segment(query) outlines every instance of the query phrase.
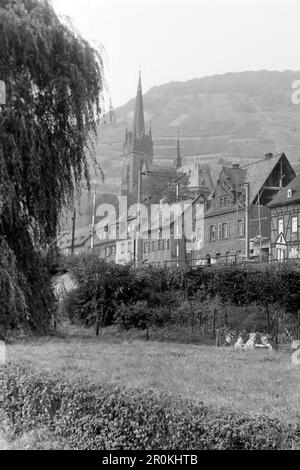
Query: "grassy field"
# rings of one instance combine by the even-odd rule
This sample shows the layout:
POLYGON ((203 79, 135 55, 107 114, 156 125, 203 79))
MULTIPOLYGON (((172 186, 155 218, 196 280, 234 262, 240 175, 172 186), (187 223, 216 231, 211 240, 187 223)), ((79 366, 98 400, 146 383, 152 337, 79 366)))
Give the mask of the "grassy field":
POLYGON ((59 372, 71 378, 80 378, 92 383, 107 382, 133 387, 151 389, 155 391, 163 391, 202 401, 207 405, 237 409, 253 414, 260 413, 290 421, 300 421, 300 369, 292 365, 290 351, 285 351, 270 353, 256 350, 252 353, 236 353, 232 350, 210 346, 184 345, 133 340, 127 341, 105 334, 99 339, 86 332, 74 331, 66 337, 41 339, 14 343, 8 347, 8 360, 16 364, 29 364, 40 370, 59 372))

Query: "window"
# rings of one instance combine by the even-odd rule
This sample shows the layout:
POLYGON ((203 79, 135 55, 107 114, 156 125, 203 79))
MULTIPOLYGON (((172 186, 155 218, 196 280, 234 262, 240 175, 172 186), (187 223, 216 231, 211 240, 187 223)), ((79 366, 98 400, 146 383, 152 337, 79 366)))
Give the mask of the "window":
POLYGON ((220 241, 223 237, 222 228, 222 224, 218 224, 218 238, 220 241))
POLYGON ((151 244, 152 246, 152 252, 155 252, 155 243, 153 240, 151 244))
POLYGON ((165 241, 165 249, 167 252, 170 248, 170 241, 171 240, 167 239, 165 241))
POLYGON ((158 251, 161 251, 162 249, 162 241, 160 238, 158 241, 158 251))
POLYGON ((245 236, 245 221, 243 220, 239 220, 238 223, 238 236, 241 237, 245 236))
POLYGON ((125 254, 125 245, 124 242, 121 246, 121 254, 125 254))
POLYGON ((132 242, 128 242, 128 253, 131 253, 132 251, 132 242))
POLYGON ((298 232, 298 218, 299 217, 296 216, 292 217, 292 232, 293 234, 297 234, 298 232))
POLYGON ((227 197, 221 197, 219 201, 220 208, 225 207, 229 205, 229 198, 227 197))
POLYGON ((210 226, 209 231, 209 241, 215 241, 216 239, 216 227, 217 226, 214 225, 210 226))
POLYGON ((289 188, 287 196, 288 198, 292 198, 293 194, 293 191, 290 189, 289 188))
POLYGON ((235 239, 238 235, 238 224, 239 223, 235 222, 233 224, 233 236, 235 239))
POLYGON ((281 232, 283 235, 284 229, 284 219, 278 219, 278 233, 280 236, 281 232))
POLYGON ((228 239, 229 237, 229 228, 228 223, 224 223, 222 226, 222 238, 224 239, 228 239))

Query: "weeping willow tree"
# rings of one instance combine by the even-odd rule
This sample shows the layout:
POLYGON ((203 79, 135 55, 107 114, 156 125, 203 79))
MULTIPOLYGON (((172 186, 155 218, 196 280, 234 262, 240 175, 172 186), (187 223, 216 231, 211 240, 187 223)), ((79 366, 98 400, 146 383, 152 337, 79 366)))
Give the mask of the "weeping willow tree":
POLYGON ((0 0, 0 80, 5 81, 7 92, 6 105, 0 108, 0 330, 26 325, 34 329, 46 329, 49 324, 53 302, 51 287, 41 254, 41 250, 53 245, 56 238, 60 217, 63 209, 71 204, 76 193, 84 182, 89 188, 89 160, 94 158, 93 141, 96 135, 98 121, 101 114, 103 82, 103 69, 101 57, 86 41, 60 21, 50 4, 45 0, 0 0))

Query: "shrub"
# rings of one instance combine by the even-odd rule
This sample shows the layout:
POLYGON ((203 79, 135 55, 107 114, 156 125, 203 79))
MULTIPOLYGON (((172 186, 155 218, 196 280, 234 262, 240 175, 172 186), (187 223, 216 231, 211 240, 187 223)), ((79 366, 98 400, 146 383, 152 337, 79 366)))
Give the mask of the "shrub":
MULTIPOLYGON (((97 328, 110 325, 115 322, 127 328, 143 328, 147 325, 167 326, 171 324, 203 327, 211 317, 206 306, 216 300, 220 301, 221 311, 228 306, 241 309, 239 318, 235 315, 234 324, 235 329, 250 328, 263 329, 269 333, 277 329, 277 317, 271 314, 280 307, 285 313, 296 315, 299 308, 300 298, 300 270, 294 266, 228 265, 205 267, 199 267, 195 269, 160 269, 148 266, 136 269, 133 265, 121 266, 107 263, 92 253, 73 260, 72 271, 78 287, 74 292, 70 293, 65 304, 67 312, 72 321, 76 321, 89 326, 96 324, 97 328), (249 320, 244 318, 251 307, 255 306, 256 312, 249 320), (255 319, 257 313, 260 317, 255 319)), ((228 315, 226 310, 223 320, 223 327, 228 315)), ((211 327, 215 322, 211 319, 211 327)))
POLYGON ((116 320, 115 321, 118 326, 120 326, 126 330, 129 330, 135 328, 143 330, 147 329, 152 317, 152 312, 149 308, 147 302, 138 302, 134 304, 125 305, 123 302, 116 310, 115 316, 116 320))
POLYGON ((70 449, 98 450, 191 450, 216 449, 220 450, 239 449, 251 450, 282 449, 291 449, 300 429, 265 416, 250 417, 244 414, 230 412, 223 410, 213 410, 199 403, 165 394, 156 394, 150 391, 129 390, 111 385, 90 386, 79 382, 73 383, 62 381, 58 377, 35 373, 18 367, 6 368, 1 380, 3 392, 0 406, 8 417, 17 435, 30 432, 36 428, 46 427, 56 440, 62 439, 70 449))

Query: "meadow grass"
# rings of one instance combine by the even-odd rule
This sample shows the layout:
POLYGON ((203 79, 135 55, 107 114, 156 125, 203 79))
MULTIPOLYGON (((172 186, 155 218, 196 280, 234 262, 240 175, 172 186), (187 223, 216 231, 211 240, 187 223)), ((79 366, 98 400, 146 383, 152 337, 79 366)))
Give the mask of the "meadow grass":
POLYGON ((291 364, 291 351, 285 350, 270 353, 263 351, 256 351, 245 353, 235 353, 232 349, 201 345, 194 345, 142 341, 138 339, 123 339, 104 332, 98 340, 89 331, 74 331, 67 336, 20 341, 8 345, 8 359, 11 363, 32 366, 38 370, 61 373, 71 379, 79 379, 91 383, 112 383, 132 388, 140 388, 166 392, 201 401, 216 408, 224 407, 228 409, 244 411, 250 414, 263 414, 292 422, 300 422, 300 368, 291 364))

